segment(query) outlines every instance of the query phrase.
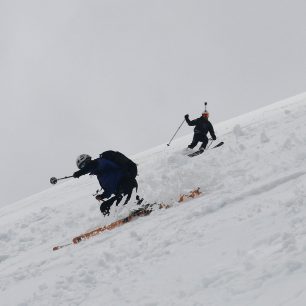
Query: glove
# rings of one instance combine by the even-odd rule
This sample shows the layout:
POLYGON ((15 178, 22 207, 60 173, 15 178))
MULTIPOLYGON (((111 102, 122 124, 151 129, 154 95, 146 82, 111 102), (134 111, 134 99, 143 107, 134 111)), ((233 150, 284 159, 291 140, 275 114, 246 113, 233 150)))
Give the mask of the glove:
POLYGON ((104 201, 102 200, 106 198, 103 192, 102 194, 98 194, 95 198, 99 201, 104 201))
POLYGON ((217 139, 215 135, 213 135, 212 138, 214 140, 216 140, 217 139))
POLYGON ((97 199, 95 200, 102 201, 103 200, 103 196, 100 194, 95 197, 97 199))
POLYGON ((189 114, 187 114, 184 116, 187 121, 189 118, 189 114))
POLYGON ((75 178, 79 178, 81 176, 78 171, 74 173, 73 176, 75 178))

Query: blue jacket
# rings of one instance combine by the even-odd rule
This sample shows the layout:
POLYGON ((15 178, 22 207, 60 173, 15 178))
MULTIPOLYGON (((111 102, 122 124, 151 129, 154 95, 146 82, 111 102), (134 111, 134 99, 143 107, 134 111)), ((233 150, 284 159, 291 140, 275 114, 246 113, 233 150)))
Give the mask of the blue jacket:
POLYGON ((77 178, 78 177, 89 173, 91 175, 96 175, 101 187, 103 188, 105 197, 109 197, 117 192, 120 182, 124 175, 124 172, 118 165, 111 161, 103 158, 97 158, 87 163, 85 167, 75 173, 77 178))

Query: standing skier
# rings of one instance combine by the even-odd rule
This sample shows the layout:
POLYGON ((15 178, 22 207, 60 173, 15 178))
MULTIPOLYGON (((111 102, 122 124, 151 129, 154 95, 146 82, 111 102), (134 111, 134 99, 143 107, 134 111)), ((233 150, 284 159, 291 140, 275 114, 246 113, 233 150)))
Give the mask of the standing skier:
POLYGON ((189 149, 193 149, 198 143, 198 142, 202 142, 202 143, 199 150, 204 151, 208 142, 207 133, 209 132, 213 140, 216 140, 215 132, 211 123, 208 119, 209 115, 208 111, 205 110, 202 114, 202 116, 198 118, 191 121, 188 114, 185 115, 185 119, 188 125, 191 126, 195 126, 193 139, 191 143, 188 147, 189 149))
POLYGON ((120 152, 111 151, 107 151, 99 155, 98 159, 92 159, 92 157, 87 154, 81 154, 76 161, 77 166, 80 170, 73 174, 74 179, 86 174, 96 175, 100 185, 104 192, 96 196, 96 200, 103 201, 100 207, 101 212, 104 216, 109 214, 110 207, 116 202, 116 207, 125 195, 127 197, 123 205, 127 204, 135 187, 137 192, 138 185, 136 180, 137 172, 137 165, 120 152))

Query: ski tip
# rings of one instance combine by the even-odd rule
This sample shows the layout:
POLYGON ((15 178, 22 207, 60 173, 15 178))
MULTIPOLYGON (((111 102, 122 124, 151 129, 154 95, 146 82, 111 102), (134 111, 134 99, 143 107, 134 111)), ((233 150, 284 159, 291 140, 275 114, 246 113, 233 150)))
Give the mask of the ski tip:
POLYGON ((66 244, 58 246, 53 247, 53 251, 55 251, 63 248, 68 246, 72 244, 73 243, 70 243, 66 244))
POLYGON ((78 237, 73 238, 72 242, 73 240, 73 244, 76 244, 82 241, 82 237, 78 236, 78 237))

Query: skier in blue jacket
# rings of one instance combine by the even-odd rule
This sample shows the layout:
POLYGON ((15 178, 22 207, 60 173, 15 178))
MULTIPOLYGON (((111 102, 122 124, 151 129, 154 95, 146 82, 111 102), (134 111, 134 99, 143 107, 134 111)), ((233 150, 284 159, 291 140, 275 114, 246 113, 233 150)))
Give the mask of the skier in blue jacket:
MULTIPOLYGON (((135 164, 129 160, 136 167, 136 171, 131 172, 128 168, 117 162, 101 157, 102 153, 98 159, 92 159, 92 157, 87 154, 81 154, 77 159, 76 164, 80 170, 75 172, 73 175, 74 179, 86 174, 96 175, 100 185, 103 189, 103 193, 96 196, 96 199, 102 202, 100 209, 104 216, 109 214, 110 208, 116 200, 116 205, 119 204, 123 197, 127 195, 124 205, 127 204, 131 197, 134 187, 137 190, 138 185, 136 180, 137 170, 136 164, 135 164)), ((119 154, 128 160, 122 153, 111 151, 106 151, 115 154, 119 154)))

